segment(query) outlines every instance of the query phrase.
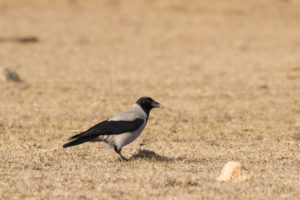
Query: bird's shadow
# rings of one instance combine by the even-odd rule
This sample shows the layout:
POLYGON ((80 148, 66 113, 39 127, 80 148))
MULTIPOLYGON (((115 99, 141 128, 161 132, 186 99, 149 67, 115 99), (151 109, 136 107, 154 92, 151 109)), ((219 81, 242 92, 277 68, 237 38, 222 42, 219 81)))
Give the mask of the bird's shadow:
POLYGON ((138 149, 140 150, 129 158, 129 161, 141 159, 156 161, 160 161, 169 162, 174 161, 174 158, 168 158, 168 157, 157 154, 154 151, 142 149, 138 149))
POLYGON ((129 161, 139 160, 140 159, 153 161, 164 162, 180 162, 193 163, 202 163, 208 161, 205 159, 188 159, 184 157, 175 157, 177 158, 168 157, 161 155, 155 153, 154 151, 142 149, 138 149, 140 150, 129 158, 129 161))

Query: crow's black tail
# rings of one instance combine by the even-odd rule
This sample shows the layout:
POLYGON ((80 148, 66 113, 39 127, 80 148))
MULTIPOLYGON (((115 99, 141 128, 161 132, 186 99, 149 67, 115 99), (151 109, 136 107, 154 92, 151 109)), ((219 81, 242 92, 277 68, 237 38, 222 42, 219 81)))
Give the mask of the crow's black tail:
POLYGON ((84 135, 87 131, 80 133, 73 136, 68 139, 69 140, 79 139, 82 135, 83 137, 83 133, 84 135))
POLYGON ((63 145, 63 148, 65 148, 78 145, 92 140, 96 138, 98 136, 85 136, 87 137, 78 138, 74 140, 63 145))

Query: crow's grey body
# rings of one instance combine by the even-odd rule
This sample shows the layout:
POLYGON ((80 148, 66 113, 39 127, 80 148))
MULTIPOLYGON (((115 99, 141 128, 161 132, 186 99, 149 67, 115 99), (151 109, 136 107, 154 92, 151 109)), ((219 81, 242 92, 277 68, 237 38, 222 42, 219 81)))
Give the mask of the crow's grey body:
POLYGON ((116 146, 119 149, 135 140, 141 133, 144 129, 146 125, 147 121, 147 115, 139 105, 135 104, 131 107, 131 108, 125 111, 119 113, 113 117, 107 120, 110 121, 133 121, 136 119, 142 119, 143 121, 139 126, 139 123, 136 127, 136 130, 129 132, 125 132, 120 134, 104 135, 100 135, 94 140, 98 141, 102 141, 106 143, 110 146, 112 147, 116 146))
POLYGON ((95 142, 97 141, 104 142, 114 149, 121 157, 123 159, 127 160, 121 153, 122 147, 130 143, 136 139, 141 133, 144 129, 147 123, 150 111, 153 108, 160 107, 159 103, 148 97, 142 97, 129 109, 125 111, 119 113, 113 117, 96 125, 92 127, 86 131, 71 137, 70 139, 71 141, 63 145, 64 149, 65 148, 81 144, 87 142, 95 142))

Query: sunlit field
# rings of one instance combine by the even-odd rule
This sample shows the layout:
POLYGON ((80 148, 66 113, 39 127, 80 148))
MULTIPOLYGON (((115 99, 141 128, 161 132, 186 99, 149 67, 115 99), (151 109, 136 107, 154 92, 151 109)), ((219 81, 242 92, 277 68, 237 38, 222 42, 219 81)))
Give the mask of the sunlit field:
POLYGON ((54 0, 0 0, 0 68, 8 68, 17 72, 23 81, 19 83, 0 81, 0 199, 200 199, 300 199, 300 2, 295 0, 253 0, 243 1, 233 0, 191 1, 177 0, 108 0, 104 1, 54 0), (164 105, 164 109, 156 109, 151 112, 146 128, 139 138, 124 148, 122 152, 130 161, 120 161, 119 156, 102 143, 87 143, 67 149, 61 148, 69 137, 130 107, 140 96, 150 96, 164 105), (222 183, 216 180, 227 161, 239 161, 253 178, 249 181, 235 183, 229 182, 222 183))

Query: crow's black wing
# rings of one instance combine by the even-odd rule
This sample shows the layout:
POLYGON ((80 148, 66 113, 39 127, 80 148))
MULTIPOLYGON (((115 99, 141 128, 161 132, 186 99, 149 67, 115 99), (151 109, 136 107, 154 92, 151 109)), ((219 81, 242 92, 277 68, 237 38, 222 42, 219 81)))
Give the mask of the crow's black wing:
POLYGON ((92 140, 96 138, 100 135, 114 135, 123 133, 127 132, 131 132, 136 130, 144 123, 144 119, 138 118, 134 119, 136 120, 130 121, 104 121, 92 127, 86 131, 76 135, 75 135, 68 139, 73 141, 63 145, 64 148, 76 145, 92 140))
POLYGON ((89 136, 94 135, 98 135, 96 136, 103 135, 113 135, 127 132, 131 132, 136 130, 143 124, 144 120, 145 119, 137 118, 133 121, 104 121, 92 127, 86 131, 84 132, 71 137, 70 139, 72 140, 77 138, 89 136))

